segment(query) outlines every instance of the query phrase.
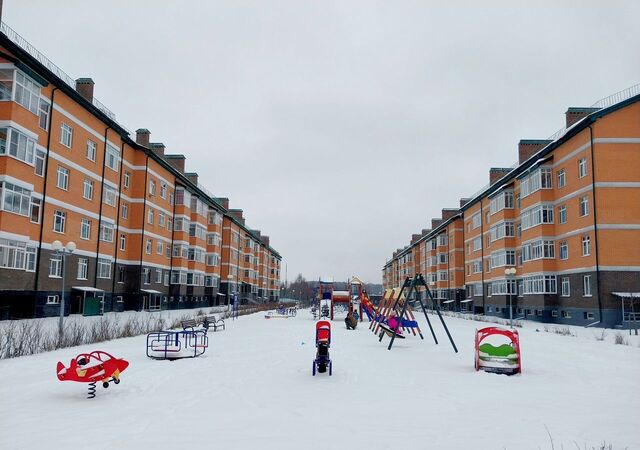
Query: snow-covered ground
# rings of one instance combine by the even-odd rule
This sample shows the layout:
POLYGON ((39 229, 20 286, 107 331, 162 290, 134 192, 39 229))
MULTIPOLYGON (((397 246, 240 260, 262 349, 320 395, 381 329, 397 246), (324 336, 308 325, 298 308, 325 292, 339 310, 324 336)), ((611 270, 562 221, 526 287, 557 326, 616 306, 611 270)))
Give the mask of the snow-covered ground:
POLYGON ((439 322, 434 325, 441 345, 434 344, 422 320, 425 341, 412 337, 396 341, 392 350, 387 352, 388 337, 381 344, 362 322, 356 331, 347 331, 341 319, 333 322, 331 357, 334 363, 333 375, 310 376, 314 354, 314 321, 308 311, 300 311, 296 318, 264 320, 264 312, 227 321, 227 330, 210 334, 210 347, 203 357, 172 362, 146 358, 144 336, 0 361, 0 449, 172 449, 205 448, 240 449, 367 449, 398 448, 425 449, 599 449, 604 442, 616 449, 640 449, 640 339, 624 334, 630 345, 614 345, 616 331, 608 330, 604 341, 596 340, 602 330, 566 327, 578 336, 566 336, 544 331, 544 325, 527 323, 520 330, 524 373, 513 377, 473 371, 474 330, 489 324, 448 317, 447 322, 460 351, 455 355, 439 322), (130 362, 119 385, 98 389, 96 399, 86 400, 86 384, 58 381, 54 373, 58 360, 66 365, 80 352, 103 349, 130 362))

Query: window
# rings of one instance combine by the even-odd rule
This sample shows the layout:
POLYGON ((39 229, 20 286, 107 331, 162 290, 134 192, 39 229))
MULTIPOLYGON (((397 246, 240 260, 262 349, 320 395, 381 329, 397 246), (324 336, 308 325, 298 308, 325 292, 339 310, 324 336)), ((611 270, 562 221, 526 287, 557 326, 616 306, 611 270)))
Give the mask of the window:
POLYGON ((568 245, 567 241, 562 241, 561 243, 560 241, 559 252, 559 256, 561 260, 565 260, 568 259, 568 245))
POLYGON ((504 191, 494 197, 490 199, 490 214, 492 215, 504 209, 513 209, 514 205, 514 196, 513 191, 504 191))
POLYGON ((158 240, 156 242, 156 253, 162 255, 164 252, 164 244, 162 241, 158 240))
POLYGON ((582 256, 589 256, 590 254, 590 237, 587 235, 582 237, 582 256))
POLYGON ((586 176, 587 172, 587 163, 586 158, 581 158, 578 163, 579 173, 579 178, 582 178, 586 176))
POLYGON ((557 182, 558 188, 561 188, 565 186, 566 184, 565 170, 564 169, 560 169, 557 173, 557 182))
POLYGON ((565 297, 569 297, 570 295, 570 282, 569 277, 562 277, 561 282, 561 296, 565 297))
POLYGON ((107 143, 106 147, 105 162, 106 166, 115 171, 117 171, 119 166, 119 149, 107 143))
POLYGON ((60 139, 60 143, 65 146, 69 148, 73 147, 72 146, 73 128, 68 125, 64 123, 61 124, 60 139))
POLYGON ((472 229, 475 229, 481 226, 481 214, 479 213, 477 213, 473 215, 471 220, 472 222, 472 229))
POLYGON ((160 227, 164 227, 166 222, 165 221, 165 214, 161 212, 159 212, 158 215, 158 224, 160 227))
POLYGON ((54 212, 53 227, 53 231, 59 233, 64 233, 65 227, 66 216, 66 212, 55 210, 54 212))
POLYGON ((153 209, 149 209, 148 214, 147 220, 149 224, 153 224, 154 220, 154 213, 153 209))
POLYGON ((41 204, 42 200, 38 198, 31 198, 31 202, 30 221, 33 223, 40 223, 40 216, 41 204))
POLYGON ((90 240, 91 221, 85 218, 81 219, 81 230, 80 235, 81 239, 90 240))
POLYGON ((147 254, 151 254, 152 252, 152 247, 153 243, 152 239, 147 239, 146 244, 145 250, 147 254))
POLYGON ((42 130, 48 131, 49 125, 50 105, 48 101, 41 97, 39 104, 39 110, 38 114, 39 116, 39 126, 42 130))
POLYGON ((161 182, 160 187, 160 196, 162 199, 166 199, 167 189, 167 185, 165 182, 161 182))
POLYGON ((116 207, 117 191, 112 187, 104 184, 103 201, 104 203, 110 206, 116 207))
POLYGON ((586 275, 582 277, 582 284, 583 292, 582 296, 585 297, 591 297, 591 275, 586 275))
POLYGON ((128 219, 128 203, 126 202, 122 202, 121 205, 121 215, 123 219, 128 219))
POLYGON ((49 277, 61 277, 62 275, 62 256, 60 255, 53 255, 50 257, 49 272, 49 277))
POLYGON ((6 239, 0 239, 0 268, 24 270, 31 272, 35 272, 36 252, 36 247, 30 246, 24 242, 6 239))
POLYGON ((567 221, 567 212, 566 205, 562 205, 558 207, 559 223, 562 224, 566 223, 567 221))
POLYGON ((96 159, 97 145, 94 141, 88 140, 87 141, 86 154, 86 158, 90 160, 91 161, 95 162, 96 159))
POLYGON ((125 251, 126 249, 126 235, 122 234, 120 236, 120 249, 121 251, 125 251))
POLYGON ((509 295, 517 293, 517 283, 515 279, 504 279, 496 281, 490 283, 492 295, 505 295, 509 294, 509 295))
POLYGON ((543 259, 551 259, 555 258, 555 246, 553 241, 547 240, 536 240, 523 245, 522 248, 522 257, 524 262, 532 260, 543 259))
POLYGON ((515 250, 503 250, 496 252, 492 253, 490 257, 490 265, 491 269, 498 267, 511 266, 515 266, 515 250))
POLYGON ((93 181, 88 179, 84 179, 83 186, 83 198, 90 200, 92 200, 93 197, 94 183, 93 181))
POLYGON ((151 280, 150 268, 143 268, 143 283, 146 284, 150 284, 151 280))
POLYGON ((124 183, 124 188, 129 188, 131 175, 130 172, 126 171, 124 173, 124 180, 123 185, 124 183))
POLYGON ((2 209, 6 211, 18 214, 24 216, 30 216, 31 190, 6 182, 0 182, 0 187, 2 191, 2 209))
POLYGON ((61 189, 66 190, 64 191, 68 190, 69 182, 69 170, 61 166, 58 166, 57 173, 57 181, 56 186, 61 189))
POLYGON ((542 224, 549 224, 553 223, 553 206, 550 204, 541 204, 526 210, 522 212, 521 216, 522 220, 522 231, 536 226, 542 224))
POLYGON ((34 170, 35 174, 41 177, 44 176, 45 162, 45 154, 44 152, 40 150, 36 150, 34 160, 34 170))
POLYGON ((111 268, 112 264, 110 260, 108 259, 102 258, 98 258, 98 278, 107 279, 111 278, 111 268))
POLYGON ((88 269, 88 259, 86 258, 79 258, 78 261, 77 279, 81 280, 85 280, 87 279, 88 269))
MULTIPOLYGON (((558 317, 558 311, 556 310, 552 310, 551 313, 552 317, 558 317)), ((563 312, 563 318, 564 316, 564 310, 563 312)))
POLYGON ((149 185, 149 191, 150 195, 155 195, 156 193, 156 184, 154 180, 150 180, 149 185))
POLYGON ((14 70, 12 69, 0 69, 0 101, 11 101, 12 99, 13 88, 14 70))
POLYGON ((552 189, 552 169, 547 167, 541 167, 532 172, 521 180, 520 186, 521 192, 521 197, 524 198, 533 193, 541 189, 552 189))
POLYGON ((156 283, 161 284, 162 282, 162 270, 160 269, 156 269, 156 283))
POLYGON ((57 295, 48 295, 47 298, 47 304, 59 304, 60 302, 59 296, 57 295))
POLYGON ((579 203, 579 212, 581 217, 586 216, 588 215, 589 211, 589 196, 585 196, 580 198, 579 203))
POLYGON ((533 276, 528 276, 523 278, 524 286, 524 294, 533 294, 556 293, 556 275, 535 275, 533 276))
POLYGON ((114 238, 114 226, 113 224, 103 223, 100 227, 100 240, 106 242, 113 242, 114 238))
POLYGON ((481 249, 482 245, 482 241, 481 237, 477 237, 473 239, 473 251, 477 251, 481 249))
POLYGON ((7 154, 32 166, 34 162, 34 156, 36 144, 35 140, 14 129, 8 128, 0 128, 0 154, 7 154), (7 150, 7 141, 9 145, 7 150))
POLYGON ((584 312, 584 319, 587 320, 594 319, 594 314, 591 312, 584 312))
POLYGON ((124 266, 119 266, 118 269, 117 283, 124 283, 125 281, 125 273, 126 271, 124 266))
POLYGON ((511 237, 515 236, 514 229, 514 223, 510 221, 506 221, 497 224, 490 228, 489 240, 492 242, 501 239, 505 237, 511 237))
POLYGON ((39 110, 40 90, 40 86, 27 76, 20 71, 16 71, 15 96, 15 101, 33 113, 37 115, 39 110))

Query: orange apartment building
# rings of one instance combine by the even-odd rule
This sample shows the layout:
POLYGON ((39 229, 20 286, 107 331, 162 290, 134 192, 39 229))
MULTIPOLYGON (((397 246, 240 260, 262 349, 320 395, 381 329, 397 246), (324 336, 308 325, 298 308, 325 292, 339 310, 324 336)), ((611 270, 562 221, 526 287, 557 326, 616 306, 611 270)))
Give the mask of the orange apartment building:
POLYGON ((459 210, 442 210, 442 219, 433 219, 431 230, 423 230, 418 239, 414 234, 409 245, 396 251, 383 268, 384 288, 399 286, 404 278, 417 271, 424 274, 435 296, 445 308, 503 317, 515 317, 558 323, 613 326, 622 323, 621 300, 640 293, 640 84, 600 101, 590 108, 569 108, 565 114, 566 126, 548 140, 520 140, 518 148, 518 163, 512 168, 492 168, 489 173, 489 184, 471 198, 461 199, 459 210), (409 269, 403 263, 416 247, 420 251, 422 263, 409 269))
POLYGON ((97 314, 104 311, 177 309, 224 304, 236 293, 243 302, 277 301, 279 294, 279 268, 281 257, 269 244, 269 239, 246 227, 242 211, 229 209, 229 199, 217 199, 198 183, 198 174, 185 171, 185 155, 165 154, 164 144, 150 142, 149 130, 139 129, 134 136, 116 120, 115 115, 93 97, 93 80, 86 78, 73 80, 2 22, 0 30, 0 318, 19 317, 41 317, 59 314, 63 269, 65 280, 65 313, 97 314), (51 248, 55 240, 76 242, 76 249, 66 260, 51 248))

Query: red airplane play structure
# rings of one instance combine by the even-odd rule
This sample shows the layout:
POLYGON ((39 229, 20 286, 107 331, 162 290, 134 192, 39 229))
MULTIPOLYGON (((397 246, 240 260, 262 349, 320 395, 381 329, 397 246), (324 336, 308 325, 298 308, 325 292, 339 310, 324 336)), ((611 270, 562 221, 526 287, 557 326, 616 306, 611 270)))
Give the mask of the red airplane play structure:
POLYGON ((68 368, 65 368, 63 362, 58 362, 56 371, 59 381, 70 381, 90 383, 88 398, 95 398, 95 386, 96 382, 102 382, 103 387, 106 389, 111 381, 118 385, 120 381, 120 374, 128 367, 129 363, 125 360, 120 358, 116 358, 104 351, 99 350, 88 353, 83 353, 72 359, 68 368))

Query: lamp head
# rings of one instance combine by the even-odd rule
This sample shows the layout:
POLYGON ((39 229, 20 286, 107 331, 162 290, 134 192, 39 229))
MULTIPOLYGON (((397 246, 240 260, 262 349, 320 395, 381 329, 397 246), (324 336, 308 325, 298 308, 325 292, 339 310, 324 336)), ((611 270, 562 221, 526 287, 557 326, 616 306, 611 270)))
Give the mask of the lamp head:
POLYGON ((54 240, 52 243, 52 249, 55 251, 59 251, 61 250, 63 246, 62 242, 58 240, 54 240))
POLYGON ((65 247, 66 247, 66 249, 69 253, 73 253, 77 247, 75 242, 71 241, 67 243, 65 247))

